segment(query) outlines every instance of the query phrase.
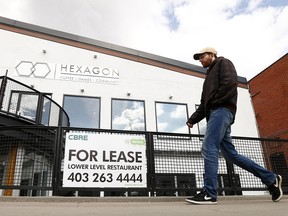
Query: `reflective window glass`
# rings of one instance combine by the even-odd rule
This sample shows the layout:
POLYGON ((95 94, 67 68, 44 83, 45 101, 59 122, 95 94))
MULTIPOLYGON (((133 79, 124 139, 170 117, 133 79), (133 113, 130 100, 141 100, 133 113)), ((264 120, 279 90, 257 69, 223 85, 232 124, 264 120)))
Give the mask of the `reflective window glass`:
POLYGON ((127 100, 113 99, 112 102, 112 129, 121 130, 141 131, 145 131, 146 128, 145 125, 144 102, 142 101, 127 100))
POLYGON ((9 112, 22 117, 25 118, 35 121, 36 119, 36 115, 38 107, 38 101, 39 97, 38 93, 22 92, 12 92, 11 95, 9 106, 9 112))
POLYGON ((100 98, 87 97, 73 96, 64 96, 64 108, 68 115, 70 120, 70 126, 73 127, 94 128, 98 129, 100 124, 100 98))
MULTIPOLYGON (((198 124, 197 122, 198 127, 198 131, 199 135, 205 135, 206 129, 206 119, 201 120, 198 124)), ((196 111, 197 109, 199 106, 200 105, 196 105, 196 111)))
MULTIPOLYGON (((43 105, 42 114, 41 124, 45 125, 49 125, 49 121, 51 106, 51 102, 48 98, 44 97, 43 101, 43 105)), ((45 95, 49 97, 51 96, 47 95, 45 95)))
POLYGON ((181 133, 189 133, 189 130, 186 124, 187 120, 188 113, 187 110, 187 105, 185 104, 178 104, 168 103, 156 102, 156 111, 157 127, 157 131, 160 132, 181 133))

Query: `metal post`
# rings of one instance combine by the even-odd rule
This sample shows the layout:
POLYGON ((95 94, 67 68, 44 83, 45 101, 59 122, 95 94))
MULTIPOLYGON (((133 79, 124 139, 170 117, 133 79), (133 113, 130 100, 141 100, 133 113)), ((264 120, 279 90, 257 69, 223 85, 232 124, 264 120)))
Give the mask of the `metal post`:
POLYGON ((59 187, 61 183, 61 166, 62 154, 61 153, 63 135, 63 131, 62 127, 58 127, 56 130, 56 134, 54 148, 54 162, 53 166, 52 185, 52 195, 55 196, 59 195, 59 187))
POLYGON ((2 110, 3 106, 3 102, 5 94, 5 91, 7 83, 7 76, 8 70, 6 70, 6 74, 3 78, 3 80, 0 87, 0 107, 2 110))
POLYGON ((237 187, 235 179, 235 172, 233 163, 227 162, 226 160, 227 172, 229 179, 229 183, 230 181, 232 191, 234 195, 237 195, 237 191, 236 187, 237 187))
POLYGON ((147 149, 146 153, 147 157, 147 171, 148 185, 148 189, 152 196, 154 195, 155 187, 155 161, 154 150, 153 133, 149 132, 145 133, 147 144, 147 149))

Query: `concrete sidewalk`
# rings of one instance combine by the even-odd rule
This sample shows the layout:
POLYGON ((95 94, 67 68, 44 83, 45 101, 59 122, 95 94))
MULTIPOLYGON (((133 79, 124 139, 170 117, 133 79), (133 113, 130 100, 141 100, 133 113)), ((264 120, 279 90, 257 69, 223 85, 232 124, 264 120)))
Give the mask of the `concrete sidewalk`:
POLYGON ((30 197, 32 198, 19 197, 15 198, 11 197, 0 197, 0 216, 49 216, 78 216, 83 215, 88 216, 93 215, 100 216, 128 216, 132 215, 139 216, 159 216, 186 216, 191 215, 200 216, 204 215, 207 216, 211 215, 216 216, 253 216, 257 215, 264 216, 288 216, 288 196, 283 196, 282 200, 278 203, 272 202, 270 196, 246 196, 232 197, 227 196, 218 198, 218 205, 210 205, 202 206, 189 204, 184 201, 184 198, 174 197, 127 197, 88 198, 48 197, 38 198, 30 197))

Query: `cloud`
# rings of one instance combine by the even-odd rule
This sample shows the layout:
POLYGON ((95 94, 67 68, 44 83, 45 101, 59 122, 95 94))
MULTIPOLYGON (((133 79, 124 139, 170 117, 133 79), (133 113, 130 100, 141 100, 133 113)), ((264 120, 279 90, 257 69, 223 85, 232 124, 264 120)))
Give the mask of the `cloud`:
POLYGON ((167 132, 167 127, 169 126, 167 122, 160 122, 162 123, 158 123, 157 126, 157 130, 161 132, 167 132))
MULTIPOLYGON (((182 48, 182 51, 176 52, 179 53, 178 59, 180 55, 184 55, 180 57, 183 60, 189 62, 192 57, 192 53, 204 46, 214 46, 219 51, 219 54, 231 59, 234 63, 238 72, 238 75, 251 78, 260 72, 279 58, 283 56, 288 50, 288 40, 286 36, 288 32, 288 26, 282 21, 283 17, 287 18, 287 7, 270 7, 270 6, 256 7, 260 5, 260 1, 254 1, 254 4, 247 4, 246 8, 239 4, 244 1, 232 1, 230 3, 223 1, 223 4, 219 4, 219 1, 217 1, 218 6, 208 3, 208 1, 203 1, 192 4, 182 9, 183 11, 178 13, 181 14, 178 19, 180 20, 180 25, 177 37, 188 35, 190 37, 190 43, 187 43, 188 38, 178 39, 175 40, 175 45, 178 40, 177 46, 182 48), (204 7, 204 4, 209 4, 209 8, 207 9, 204 7), (199 10, 200 8, 205 8, 205 13, 203 14, 203 10, 199 10), (189 20, 193 20, 195 23, 190 22, 189 20), (203 4, 201 7, 198 5, 203 4), (193 8, 197 8, 197 11, 193 8)), ((191 62, 201 65, 197 62, 191 62)))
POLYGON ((157 118, 157 127, 158 131, 163 132, 185 133, 187 133, 188 129, 185 123, 187 119, 187 110, 185 105, 167 104, 158 103, 156 104, 157 118))
POLYGON ((187 126, 188 125, 184 125, 184 126, 177 128, 175 128, 177 129, 172 132, 174 133, 186 133, 186 135, 188 131, 187 126))
POLYGON ((121 116, 116 116, 113 120, 113 128, 115 129, 134 130, 145 130, 144 125, 144 108, 140 104, 135 102, 131 108, 128 108, 122 111, 121 116))
POLYGON ((198 65, 201 65, 192 59, 193 53, 206 46, 213 46, 218 50, 219 54, 231 59, 235 65, 239 75, 250 79, 288 52, 288 5, 287 1, 281 0, 277 1, 267 0, 219 0, 215 1, 207 0, 196 1, 188 0, 123 0, 119 1, 111 0, 52 0, 48 1, 30 0, 1 0, 0 16, 2 16, 75 34, 162 56, 198 65))
POLYGON ((176 106, 176 108, 173 112, 172 110, 170 117, 173 119, 183 119, 183 115, 184 117, 187 112, 186 106, 182 105, 184 106, 176 106))
POLYGON ((165 104, 159 103, 156 104, 157 116, 160 117, 164 114, 165 114, 165 112, 164 108, 165 110, 164 105, 165 104))

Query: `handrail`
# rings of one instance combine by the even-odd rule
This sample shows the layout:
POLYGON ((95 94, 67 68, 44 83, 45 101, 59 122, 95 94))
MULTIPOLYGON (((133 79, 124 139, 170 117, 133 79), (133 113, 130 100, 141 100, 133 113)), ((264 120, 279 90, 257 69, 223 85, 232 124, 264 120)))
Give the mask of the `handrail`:
POLYGON ((58 126, 70 126, 69 116, 63 108, 51 98, 43 93, 32 88, 31 87, 11 78, 6 76, 0 76, 0 111, 2 115, 13 116, 21 120, 27 120, 34 123, 35 125, 58 126), (35 103, 35 99, 31 96, 36 96, 39 102, 35 103), (22 97, 27 100, 26 103, 20 101, 22 97), (24 115, 20 111, 25 111, 29 113, 28 115, 24 115), (46 119, 44 123, 44 116, 46 119), (43 106, 46 105, 46 107, 43 106))

